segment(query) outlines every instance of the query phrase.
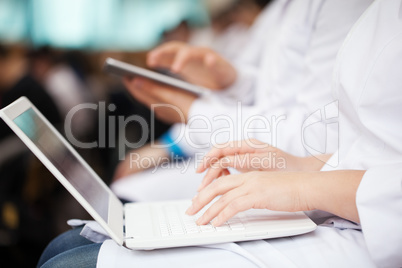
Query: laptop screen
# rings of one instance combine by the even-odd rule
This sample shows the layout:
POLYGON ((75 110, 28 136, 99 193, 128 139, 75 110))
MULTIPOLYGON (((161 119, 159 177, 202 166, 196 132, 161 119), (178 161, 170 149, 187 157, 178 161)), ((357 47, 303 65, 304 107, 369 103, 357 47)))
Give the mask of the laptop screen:
POLYGON ((14 122, 39 149, 70 183, 106 222, 108 221, 108 215, 109 193, 97 182, 89 171, 65 145, 54 132, 37 114, 32 108, 30 108, 14 119, 14 122))

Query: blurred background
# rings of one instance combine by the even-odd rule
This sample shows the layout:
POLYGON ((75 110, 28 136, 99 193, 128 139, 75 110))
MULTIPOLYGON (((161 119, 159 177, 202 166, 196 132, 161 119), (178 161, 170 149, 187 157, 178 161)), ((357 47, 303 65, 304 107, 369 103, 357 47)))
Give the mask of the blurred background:
MULTIPOLYGON (((106 117, 140 115, 149 122, 152 118, 149 110, 136 101, 126 92, 119 79, 102 73, 102 66, 106 57, 111 57, 145 67, 146 52, 162 43, 175 40, 212 48, 233 61, 247 44, 250 34, 250 29, 261 11, 270 1, 257 0, 43 0, 0 0, 0 109, 22 96, 27 96, 64 136, 64 121, 69 111, 79 103, 115 104, 116 109, 107 110, 106 117)), ((57 181, 27 149, 0 119, 0 267, 34 267, 41 253, 50 240, 70 228, 65 222, 70 218, 91 219, 57 181)), ((76 148, 83 157, 108 184, 118 162, 116 149, 107 144, 98 148, 86 149, 76 148)), ((98 111, 86 109, 76 113, 72 120, 72 132, 79 141, 98 141, 101 123, 98 111)), ((114 133, 113 139, 123 132, 129 141, 136 142, 142 134, 138 125, 131 123, 124 129, 120 129, 106 120, 107 134, 114 133)), ((155 127, 149 135, 148 142, 157 138, 170 127, 156 120, 155 127)))

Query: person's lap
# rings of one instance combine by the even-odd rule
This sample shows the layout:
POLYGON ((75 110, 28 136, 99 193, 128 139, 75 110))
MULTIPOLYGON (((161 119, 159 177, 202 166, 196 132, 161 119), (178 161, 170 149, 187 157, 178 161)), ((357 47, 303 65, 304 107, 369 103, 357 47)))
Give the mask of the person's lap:
POLYGON ((97 244, 90 241, 80 235, 82 228, 76 228, 64 233, 51 241, 43 253, 38 263, 38 267, 96 267, 97 260, 100 248, 101 248, 102 244, 97 244))
POLYGON ((202 247, 190 247, 166 249, 147 251, 138 251, 122 248, 109 239, 103 244, 99 256, 98 267, 119 267, 123 263, 129 263, 135 267, 147 265, 154 267, 164 267, 168 264, 173 267, 242 267, 375 267, 367 251, 362 233, 358 230, 348 229, 342 230, 330 227, 320 227, 314 232, 299 236, 275 239, 213 245, 202 247))
POLYGON ((334 228, 319 226, 315 232, 299 236, 275 239, 213 245, 200 247, 191 247, 164 249, 149 251, 140 251, 130 250, 119 246, 111 240, 107 240, 102 244, 95 244, 80 236, 81 227, 68 232, 60 236, 51 242, 41 258, 38 266, 47 267, 109 267, 140 266, 164 267, 168 266, 181 267, 189 266, 194 267, 202 266, 215 267, 229 266, 234 267, 359 267, 375 267, 371 260, 366 248, 363 235, 360 231, 351 229, 342 230, 334 228))

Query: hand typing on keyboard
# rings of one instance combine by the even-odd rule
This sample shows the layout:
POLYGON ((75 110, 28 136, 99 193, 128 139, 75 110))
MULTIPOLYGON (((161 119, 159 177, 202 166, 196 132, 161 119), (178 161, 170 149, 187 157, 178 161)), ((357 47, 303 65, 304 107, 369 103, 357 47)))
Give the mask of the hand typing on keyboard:
POLYGON ((279 168, 275 165, 266 167, 261 159, 275 152, 275 157, 283 157, 286 161, 285 169, 295 170, 305 166, 311 167, 319 164, 308 158, 300 158, 285 153, 267 144, 263 149, 259 149, 264 143, 253 140, 247 140, 243 142, 233 142, 211 150, 204 159, 197 171, 199 172, 209 169, 201 185, 199 194, 193 199, 193 203, 186 212, 189 215, 194 215, 199 212, 214 199, 221 196, 216 202, 203 213, 197 221, 198 226, 211 222, 215 226, 222 226, 228 220, 240 212, 250 209, 267 209, 277 211, 285 211, 289 212, 304 211, 315 209, 320 204, 313 204, 316 192, 312 186, 318 181, 314 177, 320 178, 317 174, 310 172, 284 172, 274 172, 279 168), (251 171, 243 174, 221 176, 228 167, 233 167, 243 171, 251 171), (240 157, 242 161, 242 167, 237 165, 236 157, 240 157), (253 145, 259 145, 258 149, 253 145), (243 158, 247 155, 251 157, 243 158))

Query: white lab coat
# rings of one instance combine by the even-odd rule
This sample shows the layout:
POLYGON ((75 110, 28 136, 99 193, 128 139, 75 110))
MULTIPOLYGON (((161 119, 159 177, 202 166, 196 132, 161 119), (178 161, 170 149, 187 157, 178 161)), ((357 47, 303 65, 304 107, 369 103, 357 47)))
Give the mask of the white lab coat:
POLYGON ((203 47, 208 47, 219 53, 222 56, 228 59, 232 59, 236 58, 240 51, 247 45, 250 35, 249 26, 241 23, 236 23, 231 25, 226 29, 222 32, 216 33, 212 27, 207 27, 193 30, 190 39, 188 43, 191 45, 203 47))
MULTIPOLYGON (((240 75, 238 81, 226 91, 195 101, 190 110, 190 117, 201 115, 211 123, 208 133, 204 131, 207 126, 202 121, 194 121, 185 129, 184 138, 179 139, 178 144, 187 155, 193 156, 193 161, 185 173, 174 167, 162 167, 155 171, 147 171, 133 175, 112 185, 112 189, 120 197, 130 200, 145 201, 193 197, 203 176, 194 173, 195 167, 203 154, 210 149, 211 143, 223 143, 230 140, 238 140, 253 137, 296 155, 307 155, 302 142, 302 124, 311 113, 324 108, 327 104, 332 103, 331 86, 332 73, 337 53, 350 28, 373 0, 364 0, 341 1, 337 0, 276 0, 262 12, 252 29, 252 37, 249 45, 235 62, 240 75), (246 137, 243 132, 249 118, 254 116, 263 117, 269 121, 256 120, 251 123, 249 128, 261 128, 246 137), (227 116, 233 121, 230 129, 227 121, 220 120, 214 121, 215 117, 220 115, 227 116), (236 102, 233 99, 242 99, 241 114, 236 102), (271 129, 275 120, 279 123, 276 128, 271 129), (204 129, 197 132, 191 133, 195 129, 204 129)), ((334 153, 337 149, 337 128, 325 128, 325 124, 316 124, 305 131, 304 142, 317 150, 312 154, 325 153, 334 153)), ((184 128, 179 126, 170 131, 174 139, 180 137, 184 128)))
MULTIPOLYGON (((303 0, 299 1, 279 0, 274 2, 262 16, 253 30, 254 34, 249 46, 244 53, 235 63, 240 74, 238 82, 227 91, 196 100, 190 110, 190 118, 201 114, 211 123, 211 129, 207 133, 193 132, 194 129, 205 129, 206 125, 200 120, 190 123, 186 129, 189 138, 180 139, 179 145, 189 155, 205 150, 209 150, 214 143, 222 143, 232 140, 239 140, 253 137, 271 144, 290 153, 303 156, 308 154, 301 141, 303 123, 310 114, 332 102, 331 92, 331 85, 332 73, 337 53, 343 40, 354 23, 373 0, 342 1, 330 0, 303 0), (254 121, 249 125, 253 128, 266 129, 270 131, 257 131, 247 136, 243 131, 247 125, 246 121, 256 115, 263 116, 268 120, 268 124, 259 120, 254 121), (228 122, 224 120, 214 120, 219 115, 227 115, 233 119, 233 131, 219 134, 215 136, 212 134, 228 128, 228 122), (242 105, 241 110, 225 97, 232 93, 233 99, 241 100, 242 105), (273 116, 278 118, 284 115, 288 118, 278 121, 278 127, 273 130, 274 121, 273 116)), ((321 131, 316 126, 317 132, 309 138, 308 144, 325 152, 324 143, 325 132, 321 131), (320 142, 316 141, 321 138, 320 142)), ((337 147, 325 149, 328 154, 336 151, 337 147)))
MULTIPOLYGON (((340 158, 340 165, 335 169, 363 169, 367 170, 358 189, 356 202, 361 222, 362 231, 356 230, 358 226, 336 217, 330 218, 314 232, 296 237, 238 243, 231 243, 207 247, 194 247, 175 249, 158 250, 149 252, 131 251, 119 247, 112 241, 108 240, 102 246, 98 261, 99 267, 132 267, 141 266, 164 267, 168 266, 177 267, 223 267, 402 267, 402 185, 402 118, 402 77, 400 73, 402 69, 402 0, 377 0, 363 15, 355 25, 346 39, 338 56, 334 76, 333 86, 334 94, 339 99, 340 115, 340 145, 339 154, 333 155, 340 158)), ((323 170, 333 170, 333 167, 327 166, 323 170)))
POLYGON ((363 232, 366 243, 371 256, 378 266, 387 267, 402 267, 402 186, 402 88, 402 0, 391 0, 378 1, 366 12, 343 45, 334 74, 334 86, 337 90, 334 95, 339 98, 340 114, 340 144, 339 157, 341 162, 338 169, 362 169, 367 171, 359 187, 357 194, 357 204, 363 232))

